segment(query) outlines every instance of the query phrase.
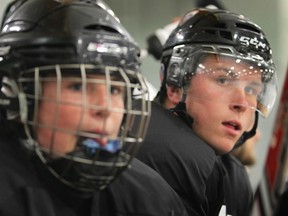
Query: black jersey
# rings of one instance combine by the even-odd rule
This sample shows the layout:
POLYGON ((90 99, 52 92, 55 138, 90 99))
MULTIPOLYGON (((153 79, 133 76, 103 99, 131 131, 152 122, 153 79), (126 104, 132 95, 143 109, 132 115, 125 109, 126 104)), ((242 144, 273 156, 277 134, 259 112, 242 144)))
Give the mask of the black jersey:
POLYGON ((183 201, 188 211, 189 215, 218 215, 223 202, 223 169, 213 149, 200 139, 187 124, 168 110, 153 102, 151 119, 145 139, 136 157, 156 170, 172 187, 179 195, 183 201))
POLYGON ((228 154, 220 156, 220 160, 225 170, 226 174, 224 179, 225 183, 225 199, 226 211, 227 215, 236 216, 241 216, 250 215, 253 202, 253 192, 252 188, 247 171, 242 163, 232 155, 228 154))
POLYGON ((280 196, 278 200, 278 203, 277 203, 275 212, 274 216, 284 216, 288 215, 288 203, 287 205, 288 201, 288 183, 286 183, 286 188, 282 194, 280 196))
POLYGON ((158 173, 136 159, 132 163, 131 167, 125 171, 106 189, 99 192, 83 193, 79 193, 63 184, 51 175, 37 160, 33 159, 29 156, 20 142, 11 136, 0 139, 0 189, 1 193, 0 200, 0 215, 7 216, 101 216, 144 216, 187 215, 186 211, 182 202, 177 195, 158 173), (38 173, 41 166, 43 172, 38 173))

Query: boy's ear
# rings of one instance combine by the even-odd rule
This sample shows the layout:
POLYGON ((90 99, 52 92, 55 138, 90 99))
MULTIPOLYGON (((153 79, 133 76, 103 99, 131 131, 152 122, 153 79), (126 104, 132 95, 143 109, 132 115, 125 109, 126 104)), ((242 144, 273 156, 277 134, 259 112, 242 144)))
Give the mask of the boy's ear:
POLYGON ((172 106, 176 106, 181 100, 182 96, 182 90, 180 88, 173 86, 168 86, 167 89, 167 99, 170 101, 168 102, 174 105, 172 106))

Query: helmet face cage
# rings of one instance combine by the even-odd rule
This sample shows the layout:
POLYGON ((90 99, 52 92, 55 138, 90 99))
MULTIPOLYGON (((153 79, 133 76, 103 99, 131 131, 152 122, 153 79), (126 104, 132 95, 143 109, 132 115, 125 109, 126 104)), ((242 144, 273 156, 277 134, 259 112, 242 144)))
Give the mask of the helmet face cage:
MULTIPOLYGON (((121 68, 115 67, 98 67, 94 65, 75 64, 71 65, 58 65, 37 67, 23 72, 18 81, 20 93, 24 95, 25 100, 19 103, 27 104, 27 113, 22 113, 22 118, 26 131, 30 145, 36 152, 43 162, 53 174, 63 182, 68 185, 81 190, 96 190, 105 188, 127 167, 137 152, 138 148, 144 137, 148 123, 150 111, 149 102, 145 100, 147 91, 147 88, 143 78, 138 71, 125 71, 121 68), (98 112, 121 113, 124 117, 117 137, 95 131, 85 131, 84 115, 88 112, 98 112), (101 85, 106 86, 106 100, 104 105, 94 104, 89 104, 86 99, 89 89, 88 85, 101 85), (61 106, 73 107, 79 110, 80 117, 70 116, 79 120, 73 129, 66 128, 59 123, 63 117, 60 113, 61 106), (78 83, 81 87, 82 100, 78 101, 69 101, 61 96, 61 85, 65 85, 66 82, 78 83), (57 134, 67 135, 75 138, 74 148, 67 152, 62 152, 57 148, 58 143, 56 138, 57 134), (41 112, 41 103, 49 103, 54 114, 54 119, 47 124, 39 121, 39 115, 41 112), (111 101, 111 93, 118 88, 124 89, 125 93, 124 104, 124 108, 113 107, 113 101, 111 101), (39 138, 37 132, 40 128, 50 132, 49 146, 43 146, 39 138), (43 91, 45 83, 52 83, 56 83, 55 97, 45 97, 43 91), (141 90, 136 97, 142 101, 142 106, 138 109, 132 107, 133 91, 136 87, 141 90), (90 74, 98 75, 104 78, 101 79, 90 74), (100 140, 106 140, 105 145, 100 140), (28 116, 25 120, 24 116, 28 116)), ((107 131, 105 121, 102 127, 97 131, 107 131)), ((94 124, 91 128, 96 127, 94 124)))
MULTIPOLYGON (((121 173, 129 164, 135 154, 146 132, 150 111, 149 102, 145 100, 147 93, 147 87, 139 71, 139 57, 140 49, 134 40, 108 7, 101 1, 76 1, 31 0, 25 1, 6 17, 1 30, 0 41, 0 66, 2 82, 1 95, 5 103, 0 104, 5 111, 7 118, 11 123, 20 120, 28 137, 26 146, 35 150, 45 166, 59 179, 66 184, 74 188, 87 191, 103 189, 121 173), (91 124, 87 120, 88 111, 96 113, 100 111, 106 115, 121 115, 119 123, 115 123, 117 130, 110 133, 108 129, 109 123, 104 121, 102 127, 96 127, 97 121, 91 124), (69 117, 73 123, 73 127, 67 127, 61 123, 68 115, 62 110, 65 106, 77 111, 69 117), (68 83, 75 83, 67 89, 79 93, 76 100, 63 96, 63 87, 68 83), (132 107, 134 88, 139 88, 137 97, 143 103, 138 109, 132 107), (38 116, 44 115, 42 107, 50 103, 51 107, 47 106, 47 116, 51 117, 48 124, 38 116), (118 91, 123 92, 121 99, 121 106, 115 106, 114 94, 118 95, 118 91), (100 92, 89 98, 89 90, 101 86, 100 92), (75 138, 61 143, 58 138, 59 134, 75 138), (100 105, 95 102, 102 94, 102 101, 105 93, 106 99, 100 105), (46 131, 49 136, 44 139, 38 133, 42 130, 46 131), (68 143, 73 146, 67 149, 59 147, 68 143), (50 96, 46 91, 47 86, 52 86, 50 96), (93 125, 87 130, 87 124, 93 125)), ((22 131, 18 131, 22 136, 22 131)))
MULTIPOLYGON (((262 116, 267 117, 269 114, 275 102, 277 92, 276 85, 276 68, 272 61, 266 61, 258 55, 253 53, 246 53, 244 54, 238 51, 232 46, 210 45, 179 45, 174 47, 172 53, 167 69, 166 83, 169 85, 173 85, 184 89, 184 93, 190 83, 190 79, 197 75, 205 76, 211 78, 221 70, 212 64, 208 66, 203 62, 209 57, 216 59, 215 63, 220 64, 225 61, 229 60, 229 65, 226 64, 225 68, 221 68, 223 74, 225 69, 225 76, 229 79, 229 83, 223 92, 218 93, 223 94, 226 92, 231 92, 232 88, 241 86, 245 86, 245 91, 247 91, 247 95, 253 94, 249 92, 257 89, 257 94, 254 98, 257 100, 257 104, 252 104, 245 105, 259 112, 262 116), (257 87, 252 87, 250 83, 252 75, 261 77, 259 79, 261 82, 257 84, 257 87)), ((226 101, 217 101, 223 103, 226 101)), ((202 93, 200 97, 204 97, 202 93)), ((201 99, 209 99, 205 97, 201 99)), ((214 98, 215 102, 218 98, 214 98)), ((198 88, 192 88, 195 90, 198 88)))

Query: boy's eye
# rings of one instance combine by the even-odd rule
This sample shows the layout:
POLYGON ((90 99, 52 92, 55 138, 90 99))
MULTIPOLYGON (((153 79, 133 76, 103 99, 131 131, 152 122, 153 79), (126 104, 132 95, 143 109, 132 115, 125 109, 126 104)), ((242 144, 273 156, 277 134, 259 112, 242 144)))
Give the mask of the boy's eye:
POLYGON ((261 90, 253 87, 252 86, 249 86, 245 87, 245 92, 250 95, 256 96, 256 97, 260 94, 261 90))
POLYGON ((70 89, 76 91, 82 91, 82 83, 72 83, 67 87, 70 89))
POLYGON ((228 84, 229 80, 227 77, 219 77, 216 79, 217 83, 218 83, 223 85, 224 83, 224 85, 227 84, 228 84))
POLYGON ((115 94, 113 95, 120 94, 124 94, 124 88, 119 86, 111 86, 110 90, 111 94, 115 94))

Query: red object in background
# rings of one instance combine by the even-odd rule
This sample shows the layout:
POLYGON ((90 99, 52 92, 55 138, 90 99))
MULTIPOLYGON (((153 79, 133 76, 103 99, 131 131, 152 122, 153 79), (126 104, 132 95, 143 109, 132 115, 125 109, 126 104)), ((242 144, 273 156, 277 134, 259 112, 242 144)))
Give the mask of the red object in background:
POLYGON ((255 194, 255 198, 253 208, 253 215, 262 216, 270 216, 274 214, 278 206, 280 196, 284 190, 285 184, 287 180, 288 175, 288 69, 287 67, 286 76, 282 90, 276 117, 274 128, 273 135, 270 146, 268 150, 265 166, 265 170, 264 175, 260 182, 255 194))
POLYGON ((273 138, 268 153, 266 161, 266 166, 265 166, 267 182, 270 192, 274 193, 278 193, 280 188, 283 183, 283 178, 285 174, 286 170, 283 170, 285 163, 285 158, 287 158, 287 148, 288 142, 287 137, 288 114, 287 116, 288 110, 288 76, 286 73, 286 78, 284 83, 277 114, 276 121, 274 128, 273 138))

